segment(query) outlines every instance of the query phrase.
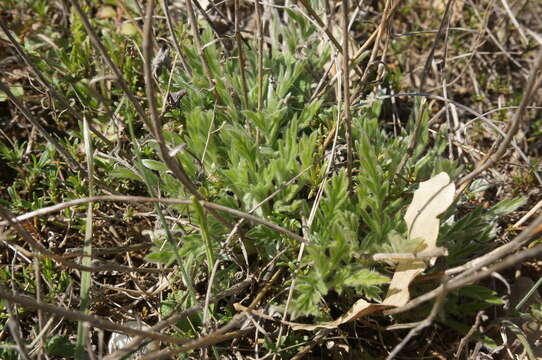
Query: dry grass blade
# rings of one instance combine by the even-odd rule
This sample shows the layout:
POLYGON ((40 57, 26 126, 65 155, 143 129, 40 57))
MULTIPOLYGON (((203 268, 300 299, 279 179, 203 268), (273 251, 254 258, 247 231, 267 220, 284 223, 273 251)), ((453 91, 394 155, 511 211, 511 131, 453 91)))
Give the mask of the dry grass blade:
POLYGON ((530 322, 538 319, 537 289, 542 272, 537 259, 542 253, 538 238, 542 229, 539 160, 542 150, 538 97, 542 80, 541 3, 534 1, 460 0, 355 2, 302 0, 298 2, 178 0, 118 1, 6 1, 0 15, 0 127, 0 264, 0 301, 13 308, 0 321, 0 358, 80 358, 118 360, 142 354, 146 359, 227 357, 265 359, 324 357, 338 358, 485 357, 525 353, 533 359, 539 349, 527 343, 538 335, 498 315, 518 307, 530 322))
MULTIPOLYGON (((109 271, 130 272, 155 273, 161 273, 168 270, 141 268, 135 268, 116 264, 108 262, 96 262, 97 265, 87 266, 68 260, 63 256, 55 254, 50 250, 46 248, 32 237, 24 227, 18 222, 14 218, 10 212, 0 205, 0 216, 5 219, 5 224, 12 226, 32 248, 37 250, 41 255, 42 257, 54 260, 60 264, 68 268, 91 272, 102 272, 109 271)), ((92 202, 92 200, 85 199, 84 203, 92 202)), ((92 199, 99 199, 99 197, 91 198, 92 199)))
MULTIPOLYGON (((83 118, 80 113, 71 106, 65 97, 56 90, 37 67, 13 36, 2 20, 0 20, 0 27, 8 39, 15 48, 19 57, 30 67, 43 87, 47 88, 50 93, 60 102, 71 115, 78 119, 82 124, 83 118)), ((111 142, 92 126, 92 124, 89 124, 90 130, 102 141, 106 144, 111 145, 111 142)))
POLYGON ((88 17, 81 8, 77 0, 69 0, 78 14, 91 40, 96 48, 98 49, 101 56, 113 72, 116 78, 115 79, 130 101, 133 105, 143 122, 150 128, 145 112, 139 101, 135 97, 132 91, 131 91, 122 74, 109 55, 90 23, 88 17))
MULTIPOLYGON (((19 222, 34 217, 60 211, 67 208, 84 204, 91 202, 99 202, 103 201, 112 202, 131 202, 135 203, 142 202, 146 203, 151 202, 166 204, 192 204, 192 200, 186 199, 178 199, 158 198, 135 196, 106 195, 96 196, 90 198, 84 198, 69 201, 34 211, 16 218, 10 217, 11 218, 4 217, 5 219, 0 225, 11 225, 20 227, 19 222)), ((292 232, 266 220, 261 219, 253 215, 235 209, 205 201, 200 201, 200 204, 205 208, 212 210, 222 211, 255 223, 260 224, 279 232, 301 242, 305 242, 304 238, 292 232)), ((47 255, 54 255, 50 251, 45 250, 47 255)), ((21 227, 23 231, 25 230, 21 227)))
POLYGON ((153 332, 136 329, 114 323, 104 318, 93 315, 89 315, 79 311, 71 311, 49 304, 37 301, 27 296, 8 292, 0 288, 0 298, 20 305, 28 309, 39 309, 44 312, 56 315, 66 319, 88 323, 94 327, 104 329, 136 336, 141 336, 152 339, 174 344, 184 344, 189 340, 153 332))
MULTIPOLYGON (((11 303, 8 301, 5 302, 5 307, 9 316, 9 319, 7 323, 8 327, 17 346, 17 350, 18 350, 21 357, 26 360, 30 360, 31 358, 29 355, 27 348, 21 337, 22 333, 21 332, 21 328, 19 322, 14 313, 11 303)), ((0 287, 0 291, 4 291, 2 287, 0 287)))
POLYGON ((55 148, 61 155, 66 161, 71 168, 75 171, 80 171, 84 174, 87 174, 83 168, 63 146, 61 146, 59 142, 51 136, 39 122, 31 113, 17 98, 11 91, 9 87, 4 84, 5 83, 0 82, 0 90, 4 92, 18 109, 24 116, 33 126, 37 128, 40 133, 49 143, 55 147, 55 148))
POLYGON ((254 328, 249 327, 239 330, 234 329, 241 326, 247 316, 238 314, 227 324, 208 335, 192 340, 184 345, 176 348, 162 350, 148 354, 141 359, 142 360, 169 359, 178 354, 216 344, 246 335, 254 330, 254 328))
MULTIPOLYGON (((205 304, 199 304, 183 311, 179 314, 175 314, 168 318, 163 320, 151 328, 150 331, 158 332, 170 326, 172 326, 194 313, 204 308, 205 304)), ((229 289, 225 290, 206 300, 207 304, 213 304, 224 298, 238 293, 244 290, 249 286, 254 283, 254 278, 249 278, 233 286, 229 289)), ((132 351, 138 348, 145 339, 145 336, 137 336, 128 344, 122 349, 106 357, 106 360, 119 360, 132 351)))

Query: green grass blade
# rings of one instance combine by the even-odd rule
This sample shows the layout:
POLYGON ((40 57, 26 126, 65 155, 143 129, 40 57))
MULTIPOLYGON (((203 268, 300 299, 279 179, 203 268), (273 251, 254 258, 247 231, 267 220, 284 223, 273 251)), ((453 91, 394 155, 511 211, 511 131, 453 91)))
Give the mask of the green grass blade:
MULTIPOLYGON (((88 174, 88 189, 89 197, 94 196, 93 183, 93 178, 94 174, 92 146, 88 123, 85 117, 83 124, 83 132, 88 174)), ((88 205, 86 219, 84 244, 83 249, 84 257, 81 263, 86 266, 91 266, 92 239, 93 235, 93 204, 91 201, 88 205)), ((90 272, 84 271, 81 275, 80 296, 81 300, 80 309, 83 312, 88 312, 90 287, 91 283, 90 272)), ((85 351, 85 344, 87 337, 88 329, 82 321, 78 321, 78 327, 75 360, 83 359, 83 355, 85 351)))

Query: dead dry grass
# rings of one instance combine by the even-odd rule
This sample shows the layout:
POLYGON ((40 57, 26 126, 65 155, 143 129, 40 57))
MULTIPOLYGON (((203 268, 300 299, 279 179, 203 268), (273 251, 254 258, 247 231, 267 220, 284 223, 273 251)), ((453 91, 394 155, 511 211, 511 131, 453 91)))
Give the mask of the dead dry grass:
MULTIPOLYGON (((13 272, 23 272, 28 283, 5 278, 0 294, 8 315, 2 317, 1 341, 14 341, 22 358, 55 358, 42 352, 46 336, 75 334, 74 321, 85 321, 95 329, 87 351, 101 358, 112 330, 127 334, 136 348, 146 339, 161 342, 161 349, 144 358, 194 358, 251 359, 278 358, 365 359, 376 358, 503 359, 540 357, 540 322, 517 319, 500 305, 460 319, 438 319, 448 292, 478 281, 497 292, 514 296, 525 295, 542 276, 539 235, 542 228, 541 205, 542 101, 542 2, 529 0, 377 1, 351 3, 349 13, 342 13, 342 2, 327 2, 325 11, 313 9, 308 1, 261 4, 260 14, 251 2, 230 1, 215 3, 171 1, 173 27, 180 15, 188 13, 193 43, 203 52, 197 22, 210 22, 216 38, 224 42, 223 52, 234 51, 248 41, 262 52, 268 47, 270 16, 285 16, 284 8, 292 7, 323 29, 313 37, 333 46, 337 54, 347 54, 342 63, 327 63, 323 69, 306 69, 322 78, 311 98, 345 104, 344 121, 348 125, 351 110, 370 98, 381 97, 385 104, 380 120, 390 132, 405 126, 417 101, 430 112, 430 131, 448 128, 448 147, 443 155, 464 165, 464 177, 455 181, 461 193, 474 181, 485 188, 469 199, 469 205, 489 207, 509 197, 527 196, 526 205, 500 220, 497 239, 488 253, 454 269, 447 267, 417 280, 424 292, 400 308, 379 311, 379 315, 301 336, 292 335, 286 312, 277 316, 263 304, 279 297, 286 299, 292 275, 271 263, 259 265, 247 276, 231 281, 232 286, 210 296, 209 276, 194 279, 198 304, 178 311, 168 320, 159 310, 168 295, 185 289, 180 275, 144 260, 151 241, 143 229, 153 229, 158 221, 152 201, 138 197, 148 195, 144 187, 136 185, 123 189, 124 198, 97 176, 96 188, 111 194, 80 201, 95 204, 93 254, 101 258, 86 265, 76 260, 84 250, 83 212, 67 214, 60 195, 53 202, 60 206, 21 217, 22 227, 14 223, 15 216, 31 211, 15 205, 7 190, 15 181, 31 177, 27 167, 13 168, 0 158, 0 189, 2 201, 3 233, 18 234, 14 243, 3 234, 0 261, 13 272), (54 293, 51 277, 43 285, 31 271, 48 271, 50 264, 39 264, 37 251, 63 266, 76 285, 56 294, 54 306, 41 301, 38 289, 35 298, 15 295, 11 290, 35 287, 54 293), (179 338, 166 330, 213 303, 226 316, 207 328, 192 327, 193 338, 179 338), (78 311, 80 273, 73 269, 93 272, 90 314, 78 311), (151 331, 122 325, 132 319, 150 319, 151 331), (421 321, 410 323, 420 305, 425 306, 421 321), (291 341, 271 349, 281 336, 291 341), (483 337, 492 339, 497 346, 489 348, 483 337), (249 305, 232 310, 232 304, 244 302, 249 305), (529 354, 523 340, 530 342, 534 352, 529 354), (346 33, 344 16, 352 20, 346 33), (261 356, 264 341, 270 351, 261 356), (512 335, 517 326, 524 337, 512 335)), ((29 162, 35 145, 45 133, 61 136, 77 128, 77 113, 62 121, 51 104, 59 99, 33 69, 18 56, 16 46, 4 34, 0 39, 0 83, 25 87, 24 99, 0 102, 0 133, 5 144, 27 141, 24 158, 29 162), (40 119, 28 125, 24 118, 40 119)), ((156 86, 150 60, 159 47, 153 42, 151 18, 143 19, 145 2, 136 1, 142 16, 132 21, 147 41, 132 52, 147 59, 138 94, 124 90, 158 147, 162 160, 194 197, 227 228, 234 228, 224 209, 208 202, 165 146, 157 104, 149 101, 149 109, 140 107, 142 97, 155 98, 156 86)), ((26 39, 55 47, 43 20, 31 23, 36 10, 30 6, 0 7, 0 20, 22 43, 26 39)), ((64 156, 66 162, 55 174, 64 183, 75 168, 85 178, 84 155, 71 151, 64 156)), ((60 28, 69 21, 68 1, 50 3, 51 24, 60 28)), ((30 185, 17 195, 26 202, 51 190, 30 185)), ((354 173, 348 126, 344 134, 346 172, 354 173)), ((329 313, 338 319, 344 300, 331 293, 329 313)), ((260 223, 304 243, 304 236, 265 221, 260 223)), ((164 217, 190 229, 192 221, 165 209, 164 217)), ((336 128, 331 128, 322 140, 324 149, 332 149, 336 128)), ((120 157, 128 148, 128 136, 113 152, 120 157)), ((260 219, 240 211, 233 214, 253 223, 260 219)), ((213 84, 213 73, 203 61, 204 72, 213 84)), ((248 107, 246 83, 240 107, 248 107)), ((223 101, 217 89, 210 90, 219 105, 223 101)), ((125 353, 121 351, 102 358, 118 359, 125 353)), ((264 94, 258 94, 258 110, 262 107, 264 94)), ((300 58, 307 44, 298 44, 300 58)), ((122 13, 123 1, 118 2, 117 14, 122 13)))

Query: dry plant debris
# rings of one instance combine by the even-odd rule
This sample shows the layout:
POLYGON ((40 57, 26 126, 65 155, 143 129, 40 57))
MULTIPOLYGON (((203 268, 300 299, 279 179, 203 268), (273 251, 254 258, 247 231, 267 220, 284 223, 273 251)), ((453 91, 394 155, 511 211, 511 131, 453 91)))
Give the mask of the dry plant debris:
POLYGON ((123 358, 320 359, 422 358, 489 359, 542 358, 542 307, 538 290, 542 282, 541 148, 542 8, 541 1, 472 0, 367 2, 307 0, 281 2, 142 0, 79 1, 4 0, 0 7, 0 307, 0 359, 119 359, 123 358), (117 337, 124 345, 112 346, 117 337))

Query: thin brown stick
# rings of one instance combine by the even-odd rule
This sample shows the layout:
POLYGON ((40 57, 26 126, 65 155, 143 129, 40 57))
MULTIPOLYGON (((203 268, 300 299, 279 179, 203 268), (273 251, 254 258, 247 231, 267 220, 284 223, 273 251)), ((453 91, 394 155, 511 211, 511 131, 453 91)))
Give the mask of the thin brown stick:
POLYGON ((323 329, 311 339, 309 344, 299 351, 295 356, 290 359, 293 360, 300 360, 310 353, 314 347, 324 340, 325 340, 328 334, 334 330, 331 329, 323 329))
POLYGON ((17 294, 6 291, 3 287, 0 287, 0 298, 20 305, 28 309, 37 309, 67 319, 77 321, 82 321, 88 323, 94 327, 135 336, 144 336, 148 338, 174 344, 185 344, 190 340, 183 338, 179 338, 153 332, 136 329, 130 327, 117 324, 98 316, 84 314, 84 312, 67 310, 53 305, 37 301, 25 295, 17 294))
POLYGON ((353 181, 352 177, 353 161, 353 150, 352 131, 350 105, 350 89, 349 47, 348 24, 349 24, 348 17, 349 5, 348 0, 342 0, 343 30, 343 54, 342 58, 343 60, 342 64, 343 70, 343 88, 344 110, 343 117, 345 122, 347 149, 347 168, 348 188, 351 195, 353 195, 353 181))
MULTIPOLYGON (((73 108, 62 94, 58 93, 33 62, 13 36, 0 17, 0 27, 10 42, 14 47, 18 55, 30 68, 37 78, 40 84, 48 90, 54 98, 58 100, 64 108, 82 124, 83 122, 83 117, 80 112, 79 112, 73 108)), ((89 124, 90 130, 103 142, 108 145, 113 145, 107 138, 94 128, 93 124, 89 124)))
MULTIPOLYGON (((311 102, 324 96, 329 88, 337 81, 337 74, 327 83, 325 88, 320 91, 329 72, 333 65, 332 63, 326 71, 324 76, 318 84, 311 97, 311 102)), ((373 31, 369 37, 352 57, 350 64, 356 63, 361 55, 363 55, 370 45, 378 39, 381 32, 381 25, 374 31, 373 31)), ((401 0, 399 0, 384 14, 385 16, 380 25, 388 24, 392 16, 401 2, 401 0)), ((326 149, 333 139, 336 128, 334 125, 326 137, 323 143, 323 148, 326 149)), ((369 60, 366 70, 361 77, 360 84, 364 84, 372 61, 369 60)), ((375 45, 371 53, 371 57, 376 56, 376 49, 379 48, 375 45)), ((350 101, 352 103, 357 95, 352 93, 350 101)))
MULTIPOLYGON (((199 304, 161 321, 149 329, 149 331, 157 332, 175 324, 203 308, 205 304, 199 304)), ((249 278, 221 292, 210 298, 207 303, 211 304, 215 303, 226 297, 238 294, 246 288, 254 283, 254 278, 249 278)), ((145 339, 145 336, 137 336, 128 344, 114 353, 106 357, 106 360, 117 360, 122 358, 132 352, 136 350, 145 339)))
POLYGON ((143 108, 125 81, 121 72, 112 60, 107 51, 98 37, 91 25, 87 15, 84 13, 77 0, 69 0, 78 14, 84 26, 86 31, 95 47, 97 48, 101 56, 111 69, 115 75, 115 79, 134 107, 139 116, 149 129, 151 129, 150 123, 148 121, 143 108))
POLYGON ((326 26, 320 17, 315 11, 307 0, 300 0, 301 3, 308 13, 317 23, 324 31, 337 50, 341 53, 343 52, 343 48, 339 42, 332 33, 330 29, 326 26))
POLYGON ((146 15, 144 25, 142 49, 143 55, 145 86, 146 94, 150 110, 151 119, 149 128, 154 138, 159 142, 160 151, 164 156, 162 146, 165 146, 162 141, 161 131, 162 125, 161 120, 158 113, 157 106, 156 96, 154 87, 154 83, 152 75, 153 43, 152 39, 153 35, 153 13, 155 5, 155 0, 151 0, 147 2, 146 15))
POLYGON ((241 84, 243 96, 242 95, 244 109, 248 111, 248 92, 246 80, 246 74, 245 72, 246 62, 240 30, 239 25, 240 16, 239 9, 239 0, 234 0, 234 29, 235 35, 238 51, 239 61, 241 80, 241 84))
MULTIPOLYGON (((21 337, 21 328, 18 320, 13 310, 10 302, 6 301, 5 305, 9 318, 7 324, 11 333, 12 337, 15 341, 19 352, 23 359, 27 360, 31 360, 30 355, 29 357, 28 351, 24 342, 21 337)), ((0 286, 0 292, 4 288, 0 286)))
POLYGON ((263 106, 263 53, 263 46, 264 42, 263 27, 261 9, 260 5, 258 0, 254 0, 256 12, 256 20, 258 43, 258 103, 257 107, 258 111, 261 111, 263 106))
POLYGON ((173 28, 173 24, 169 10, 169 0, 162 0, 161 3, 165 17, 166 17, 166 23, 172 39, 172 41, 176 50, 182 65, 185 72, 189 75, 191 74, 191 70, 184 56, 182 51, 174 29, 173 28))
MULTIPOLYGON (((131 252, 146 250, 154 245, 150 243, 141 243, 132 245, 116 247, 98 248, 93 247, 92 250, 91 257, 95 257, 101 255, 114 255, 131 252)), ((70 258, 86 256, 82 248, 70 248, 65 251, 64 258, 70 258)))
POLYGON ((246 314, 236 314, 230 322, 208 335, 193 340, 177 348, 166 349, 148 354, 140 359, 143 360, 148 360, 171 359, 177 354, 199 348, 215 344, 241 336, 253 331, 254 327, 250 327, 240 330, 232 330, 241 326, 246 318, 246 314))
MULTIPOLYGON (((144 30, 143 46, 145 87, 150 110, 151 120, 149 124, 149 128, 159 147, 161 157, 168 167, 191 194, 199 200, 204 199, 188 176, 182 164, 175 158, 170 155, 166 145, 162 130, 162 123, 158 111, 151 64, 153 56, 152 38, 153 20, 153 13, 155 5, 155 0, 150 0, 147 4, 147 9, 144 30)), ((213 210, 209 210, 211 214, 226 227, 231 229, 233 226, 219 214, 213 210)))
POLYGON ((256 297, 252 300, 248 307, 250 309, 254 309, 271 289, 272 285, 278 280, 284 270, 283 266, 276 271, 268 281, 266 281, 263 287, 258 293, 256 297))
MULTIPOLYGON (((380 46, 381 40, 388 26, 387 24, 391 19, 391 13, 395 8, 391 6, 392 0, 386 0, 384 8, 383 17, 376 31, 376 37, 374 41, 374 45, 369 58, 368 62, 360 79, 361 87, 364 88, 371 70, 377 55, 378 50, 380 46)), ((400 0, 398 0, 399 4, 400 0)))
MULTIPOLYGON (((449 87, 459 81, 463 76, 469 67, 472 61, 476 54, 481 53, 476 50, 486 41, 482 38, 484 33, 492 13, 493 12, 489 10, 494 7, 495 0, 490 0, 485 9, 483 19, 479 19, 481 23, 477 31, 475 29, 474 31, 477 35, 471 43, 471 45, 467 54, 469 54, 466 62, 462 68, 459 73, 452 81, 448 82, 449 87)), ((430 89, 427 91, 433 91, 439 88, 430 89)), ((479 13, 475 9, 475 14, 479 13)))
POLYGON ((437 45, 445 30, 447 24, 449 20, 451 6, 455 0, 448 0, 446 6, 445 11, 440 23, 439 28, 436 34, 429 53, 425 62, 420 83, 418 87, 418 92, 423 92, 425 89, 425 84, 429 70, 433 61, 435 52, 437 45))
POLYGON ((142 360, 151 360, 172 359, 177 354, 187 352, 196 349, 202 348, 236 338, 240 337, 249 333, 253 331, 254 327, 250 327, 245 329, 229 332, 221 333, 213 333, 207 336, 203 337, 183 346, 177 348, 161 350, 160 352, 151 353, 140 359, 142 360))
MULTIPOLYGON (((329 39, 338 51, 342 54, 344 54, 344 49, 328 27, 324 23, 321 18, 316 12, 311 5, 308 0, 299 0, 303 6, 307 11, 312 19, 314 19, 318 25, 326 34, 329 39)), ((358 76, 362 77, 362 72, 356 67, 354 67, 354 71, 356 72, 358 76)))
MULTIPOLYGON (((206 11, 201 5, 198 0, 192 0, 193 3, 208 24, 211 29, 215 34, 215 38, 221 45, 227 58, 230 56, 228 48, 223 40, 223 38, 220 33, 220 32, 215 25, 214 21, 210 18, 206 11)), ((229 26, 234 26, 227 18, 226 20, 229 26)), ((212 4, 211 7, 217 9, 215 5, 210 2, 212 4)), ((218 11, 217 12, 218 14, 222 14, 218 11)))
MULTIPOLYGON (((40 260, 38 256, 34 256, 33 259, 35 283, 36 297, 37 301, 42 301, 42 294, 43 288, 42 290, 41 271, 41 267, 40 260)), ((41 332, 45 325, 43 311, 38 310, 38 333, 42 333, 41 332)), ((43 349, 45 344, 43 338, 40 338, 38 348, 43 349)), ((34 255, 37 255, 38 251, 32 248, 34 255)), ((38 357, 41 358, 41 356, 38 357)))
POLYGON ((193 7, 192 0, 185 0, 190 25, 192 29, 194 41, 197 48, 198 48, 199 54, 204 70, 209 82, 209 86, 212 88, 215 98, 218 103, 222 103, 221 97, 216 89, 214 80, 207 61, 205 49, 202 45, 201 38, 197 25, 197 23, 193 7))
POLYGON ((60 143, 50 135, 40 123, 31 113, 29 109, 17 99, 17 98, 6 85, 2 82, 0 82, 0 90, 6 94, 10 100, 30 123, 37 128, 40 133, 59 153, 66 161, 72 170, 79 171, 86 176, 86 172, 84 168, 76 161, 66 149, 60 145, 60 143))
MULTIPOLYGON (((432 45, 424 66, 420 83, 418 89, 421 94, 425 88, 425 84, 431 63, 432 63, 437 45, 448 22, 449 14, 451 6, 454 0, 448 0, 445 11, 440 23, 438 32, 436 34, 432 45)), ((418 140, 419 133, 421 129, 423 115, 425 111, 425 106, 426 104, 423 98, 419 106, 417 115, 412 135, 408 147, 397 168, 394 172, 394 178, 400 174, 409 158, 412 156, 418 140)))
MULTIPOLYGON (((318 84, 311 97, 311 102, 324 96, 329 88, 337 81, 337 74, 329 81, 327 83, 325 88, 321 90, 329 73, 333 66, 333 64, 331 64, 318 84)), ((375 41, 381 31, 381 25, 375 30, 374 30, 352 57, 349 64, 355 64, 365 52, 375 41)), ((380 24, 384 23, 388 24, 391 20, 391 18, 401 2, 401 0, 398 0, 389 10, 380 24)), ((324 144, 329 145, 329 144, 333 138, 333 134, 336 129, 332 128, 324 144)), ((361 74, 361 79, 366 75, 361 74)), ((376 51, 374 46, 372 51, 376 51)), ((352 100, 353 99, 356 94, 353 94, 352 100)), ((323 147, 327 149, 327 146, 323 147)))
POLYGON ((458 193, 461 193, 470 183, 474 178, 500 160, 505 153, 509 145, 512 141, 518 131, 523 119, 523 117, 528 106, 533 100, 536 89, 535 85, 541 85, 537 80, 537 75, 542 66, 542 51, 540 51, 530 71, 520 104, 511 121, 509 124, 506 135, 494 151, 489 151, 485 158, 477 166, 472 172, 468 174, 458 181, 459 188, 458 193))
MULTIPOLYGON (((19 222, 36 216, 40 216, 59 211, 74 206, 82 205, 91 202, 99 202, 103 201, 112 202, 154 202, 166 204, 183 204, 188 205, 192 204, 192 200, 187 199, 163 198, 144 197, 134 196, 105 195, 101 196, 96 196, 89 198, 84 198, 73 200, 43 208, 38 210, 27 213, 16 218, 10 219, 0 222, 0 225, 16 224, 20 226, 19 222)), ((220 205, 205 201, 198 201, 205 208, 224 212, 267 227, 301 242, 305 242, 304 238, 281 227, 275 224, 247 213, 220 205)))
POLYGON ((172 270, 157 269, 135 268, 120 265, 107 262, 101 262, 96 266, 86 266, 67 260, 63 257, 52 252, 32 237, 28 232, 10 213, 10 212, 0 205, 0 216, 5 219, 4 223, 13 227, 33 249, 38 251, 43 257, 50 258, 69 268, 75 269, 83 271, 96 272, 110 271, 129 272, 161 273, 165 271, 170 271, 172 270))
MULTIPOLYGON (((53 324, 53 323, 56 319, 56 317, 54 316, 50 316, 49 319, 39 334, 34 338, 32 342, 29 346, 30 348, 34 348, 38 343, 42 343, 49 332, 49 330, 53 324)), ((72 285, 70 283, 64 293, 61 294, 60 298, 57 298, 57 304, 62 305, 64 306, 66 297, 71 293, 72 285)))
POLYGON ((456 352, 454 355, 455 360, 456 359, 460 359, 464 348, 468 342, 469 340, 474 334, 477 330, 483 320, 483 319, 485 315, 484 311, 479 311, 476 317, 475 322, 471 327, 468 332, 460 341, 460 343, 456 352))
POLYGON ((442 283, 442 291, 439 293, 430 313, 424 320, 419 323, 415 327, 411 329, 407 335, 392 351, 385 360, 390 360, 394 359, 403 348, 407 345, 410 340, 421 332, 425 328, 431 325, 438 314, 443 305, 445 298, 445 296, 448 291, 446 287, 446 279, 444 279, 442 283))
POLYGON ((207 284, 207 288, 204 303, 204 307, 202 323, 203 327, 207 327, 208 328, 211 324, 208 323, 209 319, 209 311, 210 313, 209 305, 209 301, 212 296, 212 289, 217 273, 219 267, 222 259, 217 259, 214 265, 208 278, 207 284))
MULTIPOLYGON (((537 247, 523 250, 514 255, 511 255, 505 258, 499 263, 489 268, 484 268, 485 264, 495 262, 503 258, 506 254, 510 254, 512 249, 500 247, 504 250, 497 252, 488 254, 490 257, 483 262, 477 262, 472 268, 467 270, 462 274, 455 277, 446 284, 446 288, 450 291, 464 286, 489 276, 493 273, 522 262, 526 259, 536 256, 542 252, 542 244, 537 247)), ((436 297, 442 290, 442 286, 441 286, 425 294, 411 300, 405 305, 401 307, 384 311, 384 315, 391 315, 407 311, 419 305, 436 297)), ((532 224, 513 240, 514 245, 523 244, 536 234, 542 224, 542 216, 541 216, 532 224)))

